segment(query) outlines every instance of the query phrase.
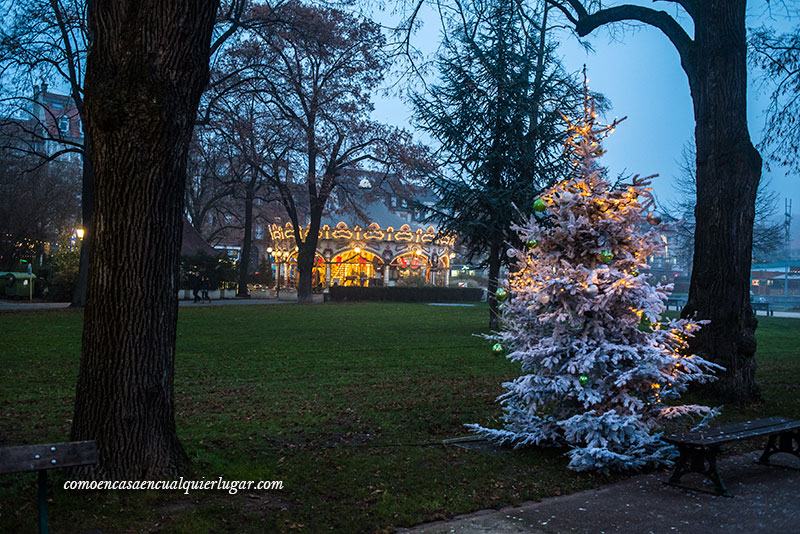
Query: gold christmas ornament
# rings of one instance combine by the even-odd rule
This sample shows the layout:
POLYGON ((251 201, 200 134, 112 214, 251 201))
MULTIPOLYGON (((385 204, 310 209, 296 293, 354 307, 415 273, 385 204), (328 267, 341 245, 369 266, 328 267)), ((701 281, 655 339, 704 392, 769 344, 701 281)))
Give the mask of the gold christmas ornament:
POLYGON ((647 215, 646 218, 647 222, 652 225, 655 226, 659 225, 662 221, 662 217, 658 212, 654 211, 650 211, 647 215))

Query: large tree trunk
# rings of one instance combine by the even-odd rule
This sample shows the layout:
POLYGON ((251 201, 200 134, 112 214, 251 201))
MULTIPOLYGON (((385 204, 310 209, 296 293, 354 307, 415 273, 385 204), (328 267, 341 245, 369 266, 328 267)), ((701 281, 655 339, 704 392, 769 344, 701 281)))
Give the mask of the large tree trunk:
POLYGON ((711 389, 727 402, 745 403, 759 400, 759 390, 755 382, 756 319, 750 306, 749 292, 755 198, 760 178, 762 161, 749 136, 746 112, 747 73, 746 69, 745 0, 707 0, 696 4, 694 61, 683 63, 689 77, 696 121, 697 177, 696 232, 692 275, 688 301, 681 315, 709 319, 711 323, 703 327, 692 343, 693 350, 726 368, 711 389))
POLYGON ((489 328, 493 330, 498 330, 500 325, 499 316, 498 302, 495 296, 498 286, 501 263, 501 251, 502 237, 496 232, 491 241, 488 260, 489 272, 488 285, 487 289, 490 314, 489 328))
POLYGON ((72 298, 71 307, 85 307, 88 281, 89 264, 91 253, 94 230, 93 218, 94 188, 90 144, 87 138, 84 143, 83 155, 81 204, 82 208, 82 224, 84 231, 84 235, 81 245, 78 276, 72 298))
POLYGON ((81 358, 71 439, 99 441, 99 465, 83 470, 81 477, 112 479, 156 479, 174 475, 186 465, 186 456, 177 437, 174 418, 173 382, 177 309, 177 286, 187 151, 200 95, 208 79, 209 48, 218 0, 95 0, 88 20, 95 37, 87 61, 85 101, 95 189, 95 227, 89 277, 81 358))
POLYGON ((317 248, 321 221, 322 211, 317 202, 312 202, 312 207, 310 211, 310 219, 309 230, 304 241, 301 242, 299 236, 299 228, 295 230, 298 245, 297 268, 297 294, 299 303, 313 303, 313 290, 312 286, 313 278, 313 271, 317 248))
POLYGON ((242 246, 242 252, 239 261, 239 279, 237 291, 237 297, 249 298, 248 287, 248 275, 252 245, 252 232, 253 212, 254 192, 252 186, 248 186, 245 198, 245 211, 244 234, 242 246))

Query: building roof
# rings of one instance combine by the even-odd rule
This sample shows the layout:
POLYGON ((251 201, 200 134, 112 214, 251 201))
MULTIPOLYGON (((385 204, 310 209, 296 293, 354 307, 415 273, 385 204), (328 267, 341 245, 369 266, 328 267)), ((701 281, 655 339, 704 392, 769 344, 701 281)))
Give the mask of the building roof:
POLYGON ((345 183, 348 193, 346 198, 337 200, 332 198, 330 203, 331 207, 322 217, 321 224, 335 228, 341 221, 351 228, 357 226, 366 227, 375 222, 382 228, 392 227, 398 228, 405 224, 415 227, 430 226, 430 223, 423 223, 425 214, 415 208, 415 203, 433 205, 436 199, 425 188, 405 186, 394 188, 389 180, 384 179, 379 173, 361 171, 350 181, 359 184, 355 187, 345 183))
POLYGON ((210 246, 185 217, 183 219, 183 228, 181 250, 181 256, 194 256, 201 252, 211 256, 219 255, 219 251, 210 246))

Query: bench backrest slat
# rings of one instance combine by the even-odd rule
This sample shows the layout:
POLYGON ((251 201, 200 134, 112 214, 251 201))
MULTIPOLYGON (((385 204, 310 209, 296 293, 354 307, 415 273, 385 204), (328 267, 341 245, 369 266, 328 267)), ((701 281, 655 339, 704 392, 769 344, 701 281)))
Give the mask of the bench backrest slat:
POLYGON ((82 465, 90 465, 98 462, 97 441, 78 441, 59 443, 4 447, 0 448, 0 473, 28 472, 82 465))

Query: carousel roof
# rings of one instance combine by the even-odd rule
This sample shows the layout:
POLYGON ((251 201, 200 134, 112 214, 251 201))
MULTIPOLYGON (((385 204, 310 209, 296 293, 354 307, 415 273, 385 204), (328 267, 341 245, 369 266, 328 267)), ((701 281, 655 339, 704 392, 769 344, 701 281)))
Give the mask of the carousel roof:
MULTIPOLYGON (((359 173, 351 181, 358 186, 347 189, 347 195, 331 200, 332 208, 321 219, 320 239, 326 240, 383 241, 412 244, 435 244, 441 246, 454 246, 454 236, 440 236, 437 240, 437 230, 435 226, 424 222, 425 214, 416 209, 419 205, 434 205, 435 197, 421 188, 403 188, 403 192, 392 190, 388 182, 373 173, 359 173)), ((291 223, 270 225, 270 232, 273 240, 294 239, 291 223)))

